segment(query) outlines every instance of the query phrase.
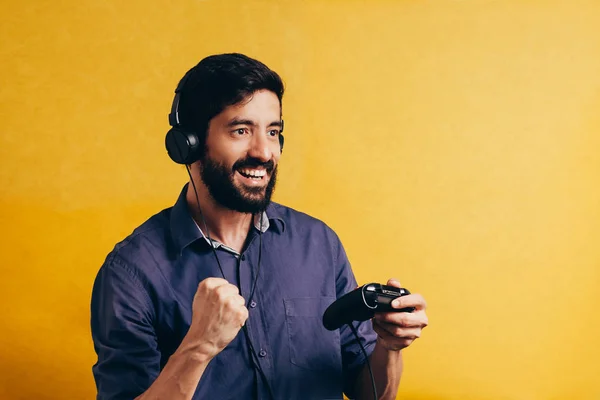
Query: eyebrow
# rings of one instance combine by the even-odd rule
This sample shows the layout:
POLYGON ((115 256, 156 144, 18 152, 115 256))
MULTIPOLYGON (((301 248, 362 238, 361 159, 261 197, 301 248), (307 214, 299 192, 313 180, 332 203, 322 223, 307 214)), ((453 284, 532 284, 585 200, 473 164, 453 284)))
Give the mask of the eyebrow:
MULTIPOLYGON (((247 119, 239 119, 235 118, 228 122, 227 126, 230 127, 241 125, 248 125, 254 127, 257 125, 254 121, 247 119)), ((281 120, 271 122, 267 127, 271 127, 275 126, 279 127, 283 126, 281 120)))

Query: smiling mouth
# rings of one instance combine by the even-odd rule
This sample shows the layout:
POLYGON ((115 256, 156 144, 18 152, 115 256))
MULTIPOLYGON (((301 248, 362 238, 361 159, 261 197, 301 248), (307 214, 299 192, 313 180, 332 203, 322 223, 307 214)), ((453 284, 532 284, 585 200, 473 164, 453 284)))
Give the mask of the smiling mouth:
POLYGON ((259 181, 263 179, 267 174, 266 170, 262 169, 252 169, 246 168, 244 169, 238 169, 237 172, 244 177, 247 178, 259 181))

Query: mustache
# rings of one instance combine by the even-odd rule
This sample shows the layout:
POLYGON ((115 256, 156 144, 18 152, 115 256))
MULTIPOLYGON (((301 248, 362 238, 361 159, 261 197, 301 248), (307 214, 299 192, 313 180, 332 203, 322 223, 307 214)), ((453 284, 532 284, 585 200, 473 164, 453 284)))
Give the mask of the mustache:
POLYGON ((247 157, 247 158, 236 161, 233 166, 233 170, 245 168, 264 167, 267 173, 271 173, 274 168, 274 161, 270 160, 266 162, 263 162, 255 158, 247 157))

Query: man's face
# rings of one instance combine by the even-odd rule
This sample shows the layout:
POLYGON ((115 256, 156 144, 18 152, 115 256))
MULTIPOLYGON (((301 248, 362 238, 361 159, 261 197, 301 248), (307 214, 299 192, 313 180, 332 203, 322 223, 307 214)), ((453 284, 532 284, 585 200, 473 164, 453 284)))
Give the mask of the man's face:
POLYGON ((272 91, 260 90, 236 105, 227 107, 210 121, 208 131, 204 156, 200 161, 201 178, 215 201, 224 207, 243 213, 257 213, 263 211, 269 203, 276 183, 277 165, 280 155, 279 135, 281 128, 281 109, 278 98, 272 91))

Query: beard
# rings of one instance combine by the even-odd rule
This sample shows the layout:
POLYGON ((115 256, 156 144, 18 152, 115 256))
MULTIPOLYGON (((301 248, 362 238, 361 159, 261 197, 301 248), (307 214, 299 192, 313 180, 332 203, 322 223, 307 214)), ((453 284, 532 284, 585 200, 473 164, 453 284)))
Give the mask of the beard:
POLYGON ((200 175, 210 194, 216 202, 218 204, 233 211, 256 214, 265 211, 270 202, 276 184, 277 168, 272 161, 262 162, 256 159, 248 157, 244 159, 236 161, 231 169, 220 163, 210 158, 207 151, 201 161, 200 175), (237 170, 244 168, 251 168, 261 166, 266 169, 266 174, 264 178, 271 177, 266 187, 251 187, 243 185, 236 185, 234 181, 234 177, 237 170))

